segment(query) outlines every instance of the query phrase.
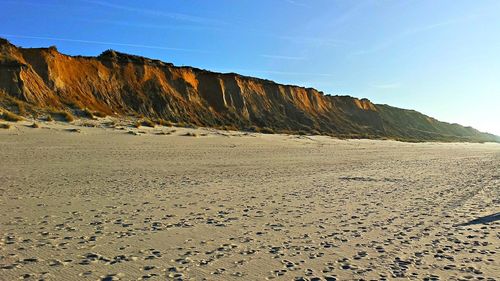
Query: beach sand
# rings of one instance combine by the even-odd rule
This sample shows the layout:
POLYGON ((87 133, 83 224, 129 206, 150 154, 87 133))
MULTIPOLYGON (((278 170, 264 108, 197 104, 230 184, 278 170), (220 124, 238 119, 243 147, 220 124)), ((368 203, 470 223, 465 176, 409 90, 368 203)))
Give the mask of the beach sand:
POLYGON ((272 280, 500 280, 500 144, 426 143, 419 144, 369 140, 340 140, 324 136, 270 135, 202 129, 158 127, 154 128, 96 128, 56 123, 40 123, 41 128, 28 128, 29 122, 21 122, 8 129, 0 129, 0 280, 272 280), (189 131, 197 136, 184 136, 189 131))

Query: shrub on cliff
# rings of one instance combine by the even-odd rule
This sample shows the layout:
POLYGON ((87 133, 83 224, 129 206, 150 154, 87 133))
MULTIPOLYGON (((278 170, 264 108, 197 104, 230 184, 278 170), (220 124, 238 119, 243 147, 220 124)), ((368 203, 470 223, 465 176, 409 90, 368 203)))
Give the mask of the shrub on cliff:
POLYGON ((87 108, 86 108, 84 109, 83 109, 81 113, 83 117, 90 119, 95 119, 93 112, 91 111, 87 108))
POLYGON ((173 123, 167 120, 162 119, 158 119, 157 118, 156 123, 162 126, 166 126, 171 127, 174 125, 173 123))
POLYGON ((257 133, 261 131, 261 129, 259 127, 255 126, 249 126, 251 127, 247 128, 247 131, 252 132, 257 132, 257 133))
POLYGON ((148 119, 145 119, 141 121, 141 125, 143 126, 150 127, 154 128, 156 125, 152 120, 148 119))
POLYGON ((95 120, 97 116, 98 117, 103 118, 107 116, 105 113, 98 111, 92 111, 87 108, 86 108, 82 110, 81 115, 86 118, 95 120))
POLYGON ((61 115, 65 121, 70 122, 74 121, 74 116, 70 113, 66 111, 62 111, 61 114, 61 115))
POLYGON ((146 118, 146 119, 141 120, 136 122, 132 124, 133 127, 138 128, 141 126, 149 127, 153 128, 157 125, 151 120, 146 118))
POLYGON ((63 121, 70 122, 74 121, 75 119, 73 115, 70 112, 66 111, 52 110, 50 113, 51 116, 59 119, 63 121))
POLYGON ((263 127, 260 131, 261 133, 266 134, 275 134, 275 131, 271 128, 267 127, 263 127))
POLYGON ((100 118, 103 118, 107 116, 107 114, 103 112, 99 111, 95 111, 94 110, 93 115, 100 118))
POLYGON ((16 122, 24 120, 24 118, 11 112, 7 110, 4 110, 2 116, 1 114, 1 119, 3 119, 7 121, 16 122))

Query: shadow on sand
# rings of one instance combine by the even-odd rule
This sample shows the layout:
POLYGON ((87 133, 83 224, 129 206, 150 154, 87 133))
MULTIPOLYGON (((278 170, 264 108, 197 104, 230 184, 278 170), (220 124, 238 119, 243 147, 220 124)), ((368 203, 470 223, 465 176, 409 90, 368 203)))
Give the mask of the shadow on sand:
POLYGON ((494 222, 500 220, 500 213, 497 213, 493 214, 475 219, 465 223, 460 224, 457 226, 467 226, 471 225, 484 224, 494 222))

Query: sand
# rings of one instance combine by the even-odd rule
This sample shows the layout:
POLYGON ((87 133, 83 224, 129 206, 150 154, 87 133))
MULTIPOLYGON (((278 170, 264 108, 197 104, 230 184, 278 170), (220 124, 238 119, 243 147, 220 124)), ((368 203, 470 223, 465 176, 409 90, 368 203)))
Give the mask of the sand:
POLYGON ((29 128, 26 122, 15 124, 13 128, 0 130, 0 280, 170 280, 487 280, 500 280, 500 214, 500 144, 429 143, 413 144, 392 141, 340 140, 324 136, 291 136, 166 127, 132 129, 100 125, 96 128, 56 123, 40 123, 41 128, 29 128), (188 132, 196 133, 196 137, 183 135, 188 132))

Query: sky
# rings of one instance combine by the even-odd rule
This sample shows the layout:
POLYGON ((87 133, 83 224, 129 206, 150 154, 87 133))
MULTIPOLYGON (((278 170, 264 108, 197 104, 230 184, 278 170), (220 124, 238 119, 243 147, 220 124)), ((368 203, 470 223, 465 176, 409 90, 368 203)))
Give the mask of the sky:
POLYGON ((500 135, 500 0, 239 0, 168 0, 162 1, 140 0, 0 0, 0 36, 19 46, 28 47, 42 47, 56 45, 60 52, 72 55, 98 55, 107 48, 179 64, 221 72, 233 72, 273 80, 280 83, 312 87, 332 95, 347 95, 369 99, 375 103, 416 110, 446 122, 457 123, 500 135))

